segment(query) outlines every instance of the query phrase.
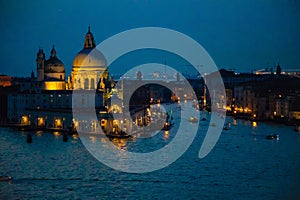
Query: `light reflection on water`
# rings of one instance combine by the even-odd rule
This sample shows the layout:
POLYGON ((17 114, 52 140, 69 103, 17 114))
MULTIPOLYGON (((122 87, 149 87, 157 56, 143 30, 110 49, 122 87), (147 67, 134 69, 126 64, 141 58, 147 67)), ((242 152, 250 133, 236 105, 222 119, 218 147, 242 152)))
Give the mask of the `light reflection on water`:
POLYGON ((169 140, 169 131, 164 131, 164 140, 167 141, 169 140))
MULTIPOLYGON (((252 122, 227 118, 226 120, 232 123, 230 130, 223 132, 217 144, 211 153, 201 161, 197 156, 208 125, 207 121, 200 122, 200 128, 194 142, 185 154, 173 164, 161 170, 144 174, 128 174, 113 170, 100 163, 90 155, 76 136, 70 137, 68 142, 63 142, 61 135, 44 132, 40 135, 32 133, 33 137, 33 144, 26 144, 26 135, 16 130, 5 128, 0 128, 0 173, 13 176, 14 180, 9 184, 5 182, 0 182, 0 199, 21 199, 33 197, 37 198, 70 199, 88 199, 92 198, 101 199, 133 198, 142 199, 168 198, 181 199, 262 199, 296 199, 300 194, 300 134, 296 132, 290 127, 265 123, 258 123, 254 127, 252 122), (269 134, 280 134, 280 140, 266 140, 265 136, 269 134)), ((147 152, 156 149, 155 145, 165 145, 173 139, 175 128, 167 132, 161 132, 152 139, 113 139, 112 141, 116 147, 125 150, 147 152)), ((95 138, 95 142, 108 142, 102 138, 95 138)))

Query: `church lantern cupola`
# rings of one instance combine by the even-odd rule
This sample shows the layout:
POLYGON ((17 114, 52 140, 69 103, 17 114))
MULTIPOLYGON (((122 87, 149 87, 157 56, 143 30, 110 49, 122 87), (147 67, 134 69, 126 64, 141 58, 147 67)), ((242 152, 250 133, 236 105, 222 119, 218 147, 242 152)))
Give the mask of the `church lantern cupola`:
POLYGON ((84 43, 84 47, 85 49, 94 48, 96 47, 93 34, 92 33, 90 30, 90 25, 88 28, 88 33, 87 31, 84 43))

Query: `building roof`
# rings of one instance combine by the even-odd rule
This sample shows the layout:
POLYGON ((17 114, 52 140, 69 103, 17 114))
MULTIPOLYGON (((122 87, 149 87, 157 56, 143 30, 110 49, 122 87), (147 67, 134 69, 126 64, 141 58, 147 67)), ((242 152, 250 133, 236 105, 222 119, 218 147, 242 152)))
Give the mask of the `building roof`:
POLYGON ((49 59, 47 61, 46 59, 45 66, 45 73, 63 73, 65 72, 65 68, 63 62, 57 58, 56 53, 56 49, 55 51, 54 47, 53 45, 51 52, 51 55, 49 59))
POLYGON ((84 48, 80 51, 78 52, 73 61, 73 70, 99 70, 105 70, 107 67, 107 62, 105 57, 104 56, 96 47, 93 35, 90 30, 90 26, 89 28, 85 38, 84 44, 84 48))

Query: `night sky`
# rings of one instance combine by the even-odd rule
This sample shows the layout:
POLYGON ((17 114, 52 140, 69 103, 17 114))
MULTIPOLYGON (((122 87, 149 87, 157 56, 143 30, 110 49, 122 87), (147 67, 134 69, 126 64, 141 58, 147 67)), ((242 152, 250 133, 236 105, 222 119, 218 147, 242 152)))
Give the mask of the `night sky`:
POLYGON ((296 0, 268 0, 264 1, 258 0, 250 0, 236 1, 232 0, 200 1, 170 1, 166 0, 144 1, 133 0, 123 1, 98 0, 85 2, 81 0, 65 1, 60 0, 50 1, 25 0, 21 1, 15 0, 1 1, 0 6, 0 38, 1 42, 0 51, 0 73, 15 76, 29 76, 31 71, 35 69, 35 60, 38 49, 43 48, 47 58, 54 43, 57 55, 65 64, 67 75, 70 73, 74 56, 82 49, 85 35, 90 24, 97 44, 109 37, 122 31, 134 28, 150 26, 163 27, 179 31, 191 37, 200 43, 208 52, 214 60, 217 66, 229 69, 234 68, 241 72, 249 72, 254 69, 272 67, 279 61, 283 68, 300 69, 300 44, 299 40, 300 30, 300 2, 296 0))

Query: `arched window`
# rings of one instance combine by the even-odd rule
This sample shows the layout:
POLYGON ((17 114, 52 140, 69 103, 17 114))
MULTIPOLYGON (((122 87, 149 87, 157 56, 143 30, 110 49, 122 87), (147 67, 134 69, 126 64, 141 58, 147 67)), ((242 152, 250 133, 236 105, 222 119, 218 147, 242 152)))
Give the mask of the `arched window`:
POLYGON ((94 89, 95 89, 95 81, 93 77, 91 80, 91 87, 89 88, 94 89))
POLYGON ((84 89, 89 89, 89 81, 87 77, 84 82, 84 89))

